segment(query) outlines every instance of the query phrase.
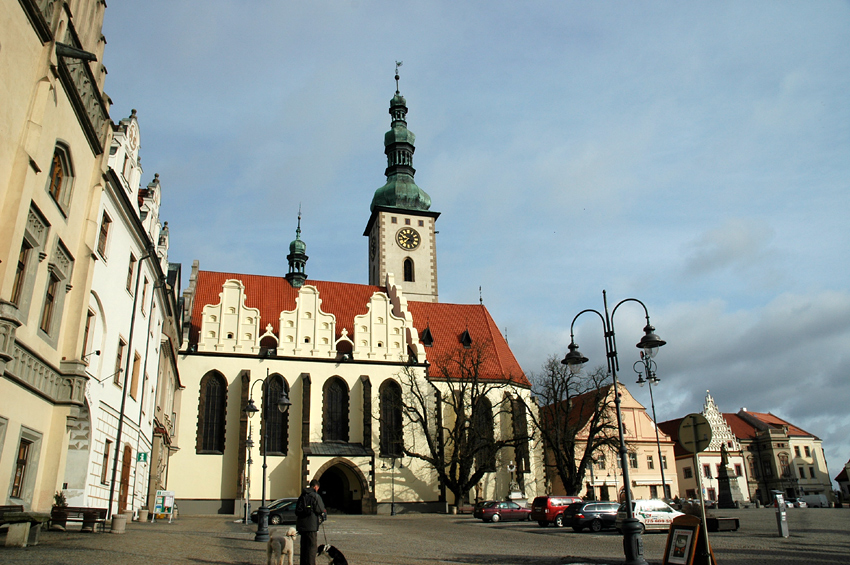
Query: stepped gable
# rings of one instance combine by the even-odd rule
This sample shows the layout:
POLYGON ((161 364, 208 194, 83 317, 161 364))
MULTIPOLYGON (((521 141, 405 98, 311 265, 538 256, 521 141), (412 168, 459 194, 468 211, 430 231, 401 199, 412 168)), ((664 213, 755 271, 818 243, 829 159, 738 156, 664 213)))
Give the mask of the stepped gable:
MULTIPOLYGON (((295 288, 283 277, 204 271, 199 271, 198 275, 191 322, 190 343, 198 344, 199 324, 203 317, 203 308, 208 304, 219 304, 223 284, 229 279, 239 280, 244 284, 247 306, 260 309, 261 327, 265 327, 267 323, 277 328, 280 312, 295 310, 299 289, 295 288)), ((345 283, 310 280, 308 284, 317 288, 322 301, 321 310, 336 316, 336 339, 340 338, 343 327, 348 330, 349 335, 353 335, 354 317, 368 313, 369 298, 376 292, 386 292, 383 287, 345 283)))
MULTIPOLYGON (((478 304, 469 305, 410 301, 407 306, 413 317, 414 325, 421 336, 427 327, 434 341, 430 347, 425 347, 427 358, 432 363, 436 363, 462 349, 461 336, 467 330, 472 341, 471 348, 480 343, 485 344, 487 353, 481 371, 481 378, 497 380, 509 379, 519 386, 530 387, 530 383, 485 306, 478 304)), ((435 370, 429 375, 433 378, 439 378, 435 370)))

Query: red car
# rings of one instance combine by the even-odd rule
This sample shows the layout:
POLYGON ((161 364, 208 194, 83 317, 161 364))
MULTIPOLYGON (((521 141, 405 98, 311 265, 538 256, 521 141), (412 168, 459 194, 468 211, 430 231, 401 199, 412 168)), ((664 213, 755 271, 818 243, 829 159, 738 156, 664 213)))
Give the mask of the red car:
POLYGON ((542 496, 535 498, 532 504, 531 520, 536 520, 541 527, 547 527, 550 523, 558 527, 563 527, 564 523, 563 511, 570 505, 577 502, 582 502, 581 498, 573 496, 556 496, 542 496))
POLYGON ((481 519, 486 522, 494 522, 514 520, 515 521, 528 521, 532 510, 523 507, 512 501, 505 501, 503 502, 497 502, 485 508, 481 509, 481 519))

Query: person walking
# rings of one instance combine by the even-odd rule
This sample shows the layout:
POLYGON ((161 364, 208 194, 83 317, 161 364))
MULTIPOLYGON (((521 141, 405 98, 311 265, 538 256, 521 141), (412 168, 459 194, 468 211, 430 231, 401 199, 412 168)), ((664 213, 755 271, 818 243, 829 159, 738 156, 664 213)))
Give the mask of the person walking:
POLYGON ((300 565, 315 565, 318 548, 318 530, 320 525, 327 517, 325 507, 322 499, 318 492, 320 484, 318 480, 314 479, 310 481, 309 486, 304 488, 296 504, 296 530, 301 537, 300 548, 300 565))

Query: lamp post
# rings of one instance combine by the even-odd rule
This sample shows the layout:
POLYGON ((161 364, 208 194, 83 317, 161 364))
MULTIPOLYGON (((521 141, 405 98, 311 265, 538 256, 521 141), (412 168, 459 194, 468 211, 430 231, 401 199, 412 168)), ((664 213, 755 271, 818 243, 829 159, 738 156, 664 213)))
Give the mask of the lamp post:
POLYGON ((252 426, 249 421, 249 433, 246 441, 247 455, 247 470, 245 478, 246 491, 245 514, 244 522, 247 526, 250 518, 251 503, 250 505, 250 488, 251 466, 253 462, 251 454, 252 448, 254 444, 252 437, 252 426))
POLYGON ((662 488, 662 499, 667 499, 668 497, 664 472, 664 460, 662 455, 653 394, 653 387, 657 385, 660 381, 656 375, 657 365, 652 359, 641 352, 641 360, 634 363, 633 368, 640 376, 636 382, 641 388, 648 382, 651 402, 653 421, 655 428, 656 441, 661 474, 662 488), (643 372, 638 369, 638 365, 642 366, 646 374, 646 380, 643 376, 643 372))
POLYGON ((619 385, 617 374, 619 368, 613 319, 618 307, 627 302, 636 302, 643 307, 646 319, 645 334, 637 345, 650 358, 655 356, 657 349, 666 343, 655 334, 645 304, 636 298, 627 298, 617 303, 609 315, 607 300, 607 292, 603 290, 604 315, 595 309, 584 309, 576 315, 571 324, 571 341, 566 355, 562 363, 568 366, 570 373, 575 374, 581 370, 582 365, 589 360, 579 352, 574 339, 574 323, 581 315, 588 312, 596 313, 602 321, 604 333, 608 372, 612 375, 614 390, 619 442, 619 456, 623 475, 626 512, 626 518, 622 524, 625 565, 647 565, 643 555, 643 545, 641 533, 641 524, 634 517, 631 494, 627 453, 623 431, 619 385))
MULTIPOLYGON (((254 541, 268 542, 269 538, 268 522, 269 510, 266 504, 267 462, 268 440, 269 436, 267 422, 267 412, 269 408, 267 397, 269 378, 269 369, 265 379, 258 379, 251 385, 248 403, 244 410, 250 418, 260 410, 255 406, 253 399, 253 389, 256 384, 261 383, 263 409, 261 413, 261 425, 264 430, 262 447, 263 453, 263 477, 261 506, 258 511, 258 526, 254 541)), ((279 411, 285 415, 291 405, 291 402, 284 387, 276 404, 279 411)))
POLYGON ((399 457, 392 456, 390 465, 388 468, 385 461, 382 464, 382 470, 391 470, 391 516, 395 516, 396 514, 394 502, 394 486, 395 468, 404 469, 402 459, 403 458, 399 457), (396 465, 397 461, 399 463, 396 465))

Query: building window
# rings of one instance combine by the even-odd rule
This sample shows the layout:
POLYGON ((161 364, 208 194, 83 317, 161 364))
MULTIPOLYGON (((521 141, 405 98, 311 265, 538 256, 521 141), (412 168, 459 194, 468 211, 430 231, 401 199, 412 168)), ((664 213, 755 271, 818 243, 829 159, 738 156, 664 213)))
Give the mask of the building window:
POLYGON ((602 470, 604 470, 606 466, 606 459, 604 455, 605 454, 601 455, 600 455, 599 459, 596 460, 597 468, 597 469, 602 470))
POLYGON ((57 295, 59 280, 52 272, 49 276, 49 280, 45 296, 40 322, 40 329, 49 335, 50 333, 54 310, 56 306, 57 295))
POLYGON ((632 469, 637 469, 638 467, 638 458, 636 453, 630 453, 628 454, 629 462, 629 467, 632 469))
POLYGON ((134 353, 134 358, 133 362, 131 383, 130 396, 135 400, 137 399, 139 379, 141 361, 141 357, 138 353, 134 353))
POLYGON ((71 186, 73 175, 70 156, 67 148, 62 145, 57 144, 51 164, 48 180, 47 190, 60 208, 63 214, 67 216, 71 193, 71 186))
POLYGON ((527 473, 531 472, 530 465, 530 457, 528 441, 528 431, 527 410, 523 401, 518 398, 512 399, 513 425, 513 434, 515 439, 520 440, 515 448, 515 453, 517 473, 527 473))
POLYGON ((97 245, 97 252, 102 258, 106 258, 106 250, 110 226, 112 221, 104 210, 102 217, 101 225, 97 245))
POLYGON ((92 322, 96 314, 90 309, 87 312, 84 330, 83 343, 82 347, 81 358, 85 364, 88 364, 92 352, 89 349, 90 345, 89 343, 91 335, 92 322))
POLYGON ((795 456, 797 457, 801 457, 801 453, 800 448, 799 446, 794 446, 795 456))
POLYGON ((759 475, 758 472, 758 468, 753 457, 748 457, 748 464, 751 478, 757 479, 759 475))
POLYGON ((141 306, 140 306, 142 314, 145 314, 146 310, 146 300, 149 283, 147 277, 144 277, 143 282, 143 292, 141 298, 141 306))
POLYGON ((403 453, 402 405, 401 387, 394 380, 388 380, 381 385, 380 396, 380 457, 400 457, 403 453))
POLYGON ((20 499, 23 495, 24 487, 27 476, 27 468, 29 463, 30 451, 33 442, 25 438, 21 438, 15 463, 15 469, 12 489, 9 497, 20 499))
POLYGON ((705 478, 712 478, 711 468, 709 464, 704 464, 703 467, 703 474, 705 478))
POLYGON ((223 376, 218 371, 213 371, 206 374, 202 379, 200 385, 198 427, 196 445, 196 452, 200 454, 223 454, 225 445, 225 428, 227 384, 223 376))
POLYGON ((340 377, 333 377, 327 381, 324 388, 323 425, 323 441, 328 442, 332 441, 343 442, 348 442, 349 434, 348 416, 349 408, 349 394, 348 387, 340 377))
MULTIPOLYGON (((653 456, 651 455, 647 455, 647 469, 652 470, 654 470, 654 463, 653 456)), ((655 498, 655 496, 652 497, 655 498)))
POLYGON ((11 297, 11 302, 16 305, 19 305, 22 294, 27 268, 32 247, 26 240, 22 244, 16 268, 11 297))
POLYGON ((418 226, 420 227, 424 227, 424 220, 420 220, 422 219, 418 220, 418 226))
POLYGON ((815 477, 815 468, 810 466, 809 469, 810 478, 814 479, 815 477))
POLYGON ((735 471, 735 475, 739 477, 742 475, 742 467, 740 464, 736 464, 734 465, 735 471))
POLYGON ((805 456, 810 458, 811 454, 809 446, 804 446, 805 456))
POLYGON ((102 484, 107 484, 108 468, 109 457, 111 449, 112 441, 107 439, 105 442, 102 461, 101 475, 100 479, 102 484))
POLYGON ((411 220, 409 218, 405 218, 405 225, 409 225, 411 224, 411 220))
POLYGON ((120 337, 117 349, 115 368, 113 378, 114 376, 114 384, 118 386, 122 386, 121 381, 121 374, 123 370, 123 359, 127 343, 120 337))
POLYGON ((799 478, 801 479, 805 479, 805 470, 803 466, 800 466, 799 469, 799 478))
POLYGON ((661 458, 662 463, 662 467, 664 470, 668 470, 667 461, 666 455, 662 455, 661 458))
POLYGON ((131 253, 130 255, 129 262, 127 278, 126 283, 126 290, 132 294, 134 293, 133 285, 135 268, 137 261, 136 257, 131 253))
POLYGON ((792 474, 789 463, 789 458, 787 454, 783 453, 779 455, 779 462, 780 476, 785 477, 791 477, 792 474))
POLYGON ((763 474, 765 478, 772 478, 773 474, 773 471, 771 463, 769 459, 764 459, 762 463, 763 463, 763 474))
POLYGON ((707 488, 707 497, 709 500, 716 501, 717 499, 716 492, 715 488, 707 488))
POLYGON ((650 485, 650 498, 653 499, 657 499, 658 497, 658 487, 655 485, 650 485))
POLYGON ((471 416, 474 436, 473 441, 474 453, 476 468, 491 471, 496 471, 496 451, 493 447, 494 441, 494 421, 492 405, 490 401, 484 396, 479 396, 476 404, 472 406, 472 412, 471 416))
POLYGON ((266 431, 261 438, 261 454, 266 447, 262 438, 267 438, 268 442, 267 453, 275 455, 286 455, 288 451, 288 411, 284 414, 278 408, 277 403, 283 392, 289 392, 289 387, 284 378, 276 373, 269 377, 267 388, 267 396, 264 400, 265 419, 263 423, 266 427, 266 431))
POLYGON ((405 282, 414 282, 414 264, 412 259, 406 258, 403 265, 404 279, 405 282))
POLYGON ((683 475, 685 479, 689 479, 693 478, 693 474, 692 469, 691 467, 684 467, 683 470, 683 475))

